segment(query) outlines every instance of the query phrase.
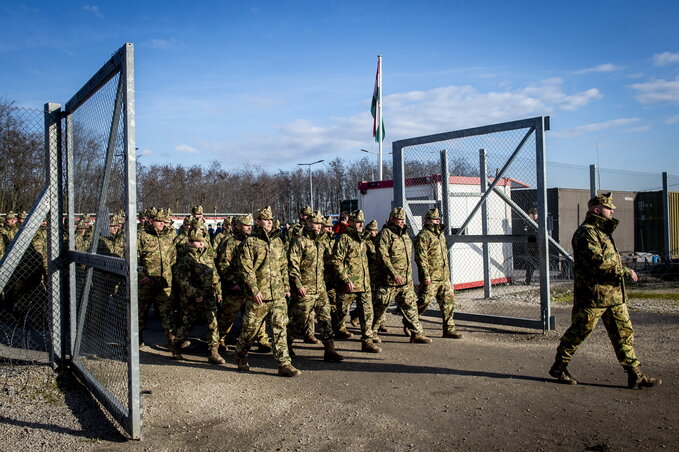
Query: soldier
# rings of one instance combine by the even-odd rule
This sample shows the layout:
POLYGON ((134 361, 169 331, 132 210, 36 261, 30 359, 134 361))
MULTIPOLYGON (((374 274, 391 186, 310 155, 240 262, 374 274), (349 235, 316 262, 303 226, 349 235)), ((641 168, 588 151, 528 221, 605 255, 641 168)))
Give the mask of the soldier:
POLYGON ((204 211, 202 206, 198 205, 193 207, 191 212, 192 220, 197 220, 196 224, 192 222, 193 226, 202 229, 206 237, 208 236, 208 229, 205 223, 204 214, 203 216, 204 211))
MULTIPOLYGON (((215 261, 221 280, 222 287, 223 301, 218 317, 218 324, 220 345, 226 348, 226 337, 230 332, 237 315, 246 304, 247 296, 244 291, 243 281, 238 262, 242 242, 251 235, 254 222, 252 215, 248 214, 237 219, 238 223, 234 227, 231 234, 224 240, 220 244, 215 261)), ((259 344, 257 352, 266 353, 273 351, 263 322, 256 339, 259 344)))
POLYGON ((245 293, 250 297, 247 301, 242 321, 242 329, 236 347, 236 362, 239 371, 248 372, 247 353, 266 319, 273 330, 273 349, 274 357, 278 363, 278 372, 280 376, 293 377, 302 373, 294 367, 288 354, 286 329, 288 321, 286 297, 290 296, 287 259, 283 244, 279 237, 272 238, 273 218, 270 206, 257 211, 255 228, 252 235, 243 242, 239 262, 245 293))
POLYGON ((189 239, 186 252, 178 260, 174 268, 173 273, 179 287, 182 317, 181 326, 177 332, 174 345, 176 359, 184 359, 179 350, 195 323, 198 315, 203 314, 207 325, 207 342, 210 353, 208 361, 215 364, 224 364, 225 360, 218 354, 219 338, 217 315, 217 305, 222 302, 221 286, 213 258, 209 255, 206 242, 208 238, 198 229, 189 231, 189 239))
POLYGON ((2 238, 4 242, 5 247, 9 246, 10 243, 14 238, 20 227, 17 224, 17 218, 13 211, 7 213, 5 220, 5 226, 2 231, 2 238))
POLYGON ((394 207, 391 212, 389 220, 383 228, 376 239, 377 260, 380 273, 380 277, 378 281, 378 298, 375 304, 375 328, 379 325, 387 308, 392 301, 396 301, 397 305, 402 313, 405 330, 410 332, 410 342, 423 344, 433 342, 430 338, 426 337, 419 321, 416 297, 412 277, 412 243, 408 235, 408 227, 405 223, 405 210, 401 207, 394 207))
MULTIPOLYGON (((371 294, 373 302, 373 309, 375 308, 374 303, 376 299, 376 283, 378 279, 377 258, 376 254, 375 241, 379 231, 378 223, 374 220, 373 220, 365 226, 365 230, 363 234, 366 242, 366 251, 368 262, 371 284, 371 294)), ((358 312, 358 306, 350 312, 351 326, 358 327, 360 323, 358 312)), ((381 323, 377 329, 382 332, 386 332, 388 331, 381 323)))
POLYGON ((321 230, 324 219, 320 212, 307 216, 307 224, 300 234, 294 237, 289 247, 289 271, 292 293, 292 298, 289 306, 288 343, 289 355, 295 356, 292 346, 293 339, 297 337, 302 338, 308 334, 308 324, 312 310, 317 313, 319 324, 319 333, 325 348, 324 361, 331 362, 339 362, 344 358, 335 351, 333 337, 331 318, 324 278, 324 258, 326 246, 321 230))
POLYGON ((125 252, 125 235, 123 232, 125 222, 125 218, 120 214, 114 214, 109 221, 109 235, 107 236, 102 235, 99 240, 97 253, 122 258, 124 258, 125 252))
POLYGON ((138 245, 139 321, 140 342, 143 346, 143 332, 146 318, 150 305, 155 302, 160 314, 161 322, 167 338, 169 350, 176 356, 176 352, 174 346, 176 325, 172 292, 172 267, 176 262, 177 252, 173 240, 175 235, 173 229, 166 226, 169 219, 169 211, 161 209, 156 211, 150 222, 138 236, 138 245))
POLYGON ((303 230, 306 226, 306 221, 309 216, 314 214, 310 206, 304 206, 301 210, 298 217, 298 222, 293 225, 287 229, 287 242, 288 247, 294 237, 302 234, 303 230))
POLYGON ((24 210, 17 215, 17 224, 20 228, 22 224, 23 224, 26 219, 28 214, 26 214, 28 213, 24 210))
POLYGON ((347 227, 344 233, 340 235, 334 246, 334 265, 338 280, 336 291, 337 291, 336 307, 333 317, 333 326, 336 337, 349 339, 353 335, 346 330, 345 319, 348 309, 355 300, 357 304, 362 334, 361 340, 362 344, 361 351, 378 354, 382 350, 373 343, 373 311, 368 264, 365 239, 362 234, 365 218, 362 210, 355 210, 350 214, 347 227))
POLYGON ((91 244, 91 237, 89 233, 90 226, 89 224, 89 220, 82 219, 76 226, 75 237, 75 250, 89 252, 91 244))
POLYGON ((213 246, 214 250, 218 250, 220 243, 230 235, 231 231, 231 223, 232 219, 230 216, 226 216, 220 226, 221 230, 215 236, 213 240, 213 246))
POLYGON ((620 257, 612 237, 619 221, 615 219, 611 193, 597 195, 589 200, 587 213, 584 221, 573 235, 572 244, 574 252, 574 299, 571 325, 561 338, 558 346, 554 363, 548 373, 562 383, 573 384, 578 383, 567 370, 568 365, 578 347, 592 332, 601 317, 614 348, 618 360, 628 374, 628 388, 635 389, 662 384, 661 380, 644 375, 639 368, 639 362, 635 354, 633 343, 634 334, 626 303, 625 276, 636 282, 638 277, 635 271, 622 265, 620 257))
POLYGON ((461 339, 462 335, 456 331, 453 318, 455 302, 448 256, 448 250, 445 237, 443 233, 444 229, 438 209, 434 208, 427 211, 424 226, 415 239, 415 259, 418 265, 418 272, 420 284, 420 289, 417 304, 419 316, 423 314, 433 299, 438 302, 442 315, 443 338, 461 339))

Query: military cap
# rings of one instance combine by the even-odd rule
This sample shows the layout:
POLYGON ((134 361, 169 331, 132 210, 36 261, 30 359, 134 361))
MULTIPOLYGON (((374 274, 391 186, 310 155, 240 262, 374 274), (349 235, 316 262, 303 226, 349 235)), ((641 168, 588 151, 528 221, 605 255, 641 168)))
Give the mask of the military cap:
POLYGON ((194 206, 191 211, 193 215, 203 215, 203 207, 199 205, 198 206, 194 206))
POLYGON ((367 230, 377 230, 379 229, 378 224, 376 220, 373 220, 367 224, 365 228, 367 230))
POLYGON ((253 226, 254 222, 252 214, 248 214, 243 216, 238 217, 234 217, 234 218, 238 218, 238 222, 242 225, 249 226, 253 226))
POLYGON ((204 233, 202 229, 192 229, 188 234, 188 240, 191 241, 205 242, 205 237, 204 233))
POLYGON ((89 221, 85 221, 83 218, 76 226, 76 229, 80 230, 87 229, 91 226, 90 225, 89 221))
POLYGON ((405 220, 406 216, 405 214, 405 210, 401 207, 395 207, 391 210, 390 217, 391 218, 397 219, 401 219, 405 220))
POLYGON ((349 220, 356 222, 365 222, 365 217, 363 211, 359 209, 357 209, 349 214, 349 220))
POLYGON ((310 206, 305 206, 301 209, 300 214, 301 215, 309 216, 315 214, 310 206))
POLYGON ((125 224, 125 218, 118 214, 116 214, 111 217, 109 224, 111 226, 120 226, 125 224))
POLYGON ((9 211, 6 215, 5 219, 7 220, 12 219, 16 219, 16 215, 13 211, 9 211))
POLYGON ((227 216, 222 220, 224 221, 220 223, 217 225, 223 226, 227 226, 231 224, 232 224, 232 220, 231 216, 227 216))
MULTIPOLYGON (((240 217, 234 215, 231 219, 230 224, 232 227, 237 225, 240 217)), ((251 217, 252 219, 252 215, 251 214, 247 214, 251 217)))
POLYGON ((171 221, 170 216, 171 212, 167 209, 157 209, 152 217, 152 219, 156 221, 169 222, 171 221))
POLYGON ((190 216, 186 216, 183 220, 183 225, 185 226, 189 226, 191 223, 192 217, 190 216))
POLYGON ((320 211, 317 211, 307 216, 307 221, 314 223, 322 224, 326 221, 320 211))
POLYGON ((267 207, 260 209, 256 212, 255 219, 260 220, 273 220, 273 216, 272 211, 270 206, 267 206, 267 207))
POLYGON ((18 218, 24 220, 22 219, 26 219, 27 215, 27 212, 25 210, 23 211, 18 214, 18 218))
POLYGON ((601 205, 610 209, 616 209, 615 205, 613 205, 612 200, 612 193, 608 193, 600 194, 595 196, 588 201, 588 207, 590 208, 596 206, 601 205))
POLYGON ((327 216, 325 217, 324 226, 327 227, 332 227, 334 226, 333 221, 331 216, 327 216))
POLYGON ((280 229, 280 220, 276 219, 274 219, 272 225, 272 230, 275 230, 273 231, 280 229))
POLYGON ((426 212, 425 219, 439 219, 441 218, 440 215, 438 208, 432 208, 434 209, 430 209, 426 212))

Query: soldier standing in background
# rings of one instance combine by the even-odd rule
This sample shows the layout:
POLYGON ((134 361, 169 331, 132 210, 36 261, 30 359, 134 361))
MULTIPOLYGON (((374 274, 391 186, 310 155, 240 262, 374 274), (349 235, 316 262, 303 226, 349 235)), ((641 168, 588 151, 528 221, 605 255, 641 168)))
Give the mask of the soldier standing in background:
MULTIPOLYGON (((231 225, 232 219, 229 215, 223 219, 223 221, 218 229, 219 232, 216 234, 213 240, 213 247, 215 251, 217 251, 221 242, 229 237, 231 233, 231 225)), ((236 219, 236 217, 233 218, 236 219)))
POLYGON ((286 329, 288 322, 286 297, 290 297, 287 260, 284 246, 279 237, 270 237, 273 226, 273 215, 269 206, 258 211, 256 215, 256 225, 252 235, 243 242, 239 260, 240 269, 243 277, 243 287, 248 297, 242 321, 242 329, 236 347, 236 362, 239 371, 248 372, 247 352, 257 336, 265 320, 270 324, 273 334, 273 353, 278 365, 278 372, 280 376, 293 377, 302 373, 292 366, 287 347, 287 338, 286 329))
POLYGON ((301 235, 303 231, 306 226, 306 221, 309 216, 313 215, 313 212, 310 206, 304 206, 301 210, 298 217, 298 222, 293 225, 293 226, 288 228, 287 233, 287 238, 286 242, 288 247, 294 237, 301 235))
POLYGON ((13 211, 7 213, 5 220, 5 226, 2 231, 2 238, 4 242, 5 249, 13 239, 18 231, 19 227, 17 224, 17 218, 13 211))
MULTIPOLYGON (((238 314, 245 305, 247 300, 247 296, 244 291, 242 275, 238 264, 241 245, 251 234, 254 223, 252 215, 248 214, 237 219, 237 223, 232 229, 231 233, 220 243, 215 261, 221 279, 223 302, 218 317, 218 324, 220 345, 226 348, 226 338, 232 328, 238 314)), ((267 353, 272 351, 264 322, 255 340, 259 343, 257 352, 267 353)))
POLYGON ((456 331, 453 318, 454 314, 455 302, 448 256, 448 249, 443 232, 445 228, 441 221, 438 208, 427 210, 425 217, 425 223, 420 233, 416 236, 414 246, 420 284, 420 289, 417 303, 419 316, 423 315, 432 300, 437 299, 442 315, 443 338, 461 339, 462 335, 456 331))
POLYGON ((623 265, 612 237, 619 221, 613 217, 615 207, 612 202, 611 193, 597 195, 589 200, 587 213, 584 221, 573 235, 572 244, 574 255, 574 299, 571 325, 561 338, 556 354, 555 361, 548 373, 562 383, 573 384, 578 383, 568 372, 567 367, 579 345, 583 343, 602 318, 618 360, 628 374, 628 388, 635 389, 662 384, 661 380, 644 375, 640 370, 633 343, 634 333, 626 302, 625 277, 629 278, 636 282, 638 278, 635 271, 623 265))
POLYGON ((162 326, 165 331, 169 349, 176 356, 174 344, 176 323, 172 293, 172 268, 176 262, 177 249, 174 243, 175 233, 173 229, 166 226, 170 216, 168 211, 161 209, 155 212, 150 222, 138 235, 137 240, 139 272, 138 276, 139 290, 139 330, 140 344, 143 345, 143 332, 148 311, 151 304, 155 302, 160 314, 162 326))
POLYGON ((377 259, 380 275, 378 292, 378 298, 375 303, 375 313, 374 328, 378 327, 387 308, 392 301, 396 301, 398 307, 403 315, 404 328, 410 331, 410 342, 422 344, 433 342, 425 334, 418 317, 417 302, 412 277, 412 243, 408 235, 404 208, 395 206, 391 211, 389 220, 377 237, 377 259))
POLYGON ((182 318, 181 325, 176 334, 174 350, 177 350, 174 355, 176 359, 183 359, 179 349, 188 336, 196 321, 198 315, 203 314, 207 325, 207 343, 210 354, 208 361, 215 364, 225 364, 224 359, 218 354, 219 338, 217 315, 217 306, 222 300, 220 280, 213 259, 208 252, 207 239, 202 230, 192 230, 189 234, 187 250, 177 262, 173 271, 180 293, 182 318))
POLYGON ((353 302, 357 303, 362 335, 362 351, 372 353, 378 353, 382 350, 373 343, 373 309, 371 293, 371 285, 366 248, 365 238, 362 234, 365 218, 362 210, 356 210, 350 214, 347 227, 337 240, 334 247, 334 265, 338 280, 336 306, 333 317, 333 328, 335 332, 335 337, 348 339, 352 337, 351 333, 346 330, 345 318, 350 307, 353 302))
POLYGON ((120 214, 116 214, 111 217, 109 224, 109 232, 108 236, 102 235, 99 240, 97 253, 122 258, 124 258, 125 250, 125 235, 123 231, 125 220, 124 216, 120 214))
MULTIPOLYGON (((365 229, 363 235, 366 242, 366 252, 368 261, 371 285, 371 294, 373 302, 373 309, 375 308, 374 303, 377 298, 375 293, 378 276, 377 260, 375 244, 375 240, 378 234, 379 230, 378 224, 374 219, 365 226, 365 229)), ((350 313, 351 325, 357 328, 360 324, 358 312, 358 308, 356 306, 350 313)), ((381 323, 377 329, 381 332, 386 332, 388 331, 381 323)))
POLYGON ((291 301, 288 308, 290 321, 288 325, 288 349, 291 356, 295 356, 292 346, 294 338, 303 338, 307 332, 311 312, 316 311, 319 324, 319 333, 325 349, 324 356, 324 361, 331 362, 339 362, 344 358, 335 351, 330 313, 324 278, 324 256, 326 248, 324 236, 321 232, 324 219, 320 212, 307 216, 307 224, 300 234, 294 237, 289 247, 289 273, 292 292, 291 301))

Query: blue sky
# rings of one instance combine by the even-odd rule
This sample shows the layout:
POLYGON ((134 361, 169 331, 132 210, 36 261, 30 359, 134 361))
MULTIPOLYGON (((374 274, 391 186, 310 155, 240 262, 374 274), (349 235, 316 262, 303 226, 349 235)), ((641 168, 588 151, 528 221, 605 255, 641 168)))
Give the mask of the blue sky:
POLYGON ((137 141, 143 163, 205 164, 218 159, 226 169, 249 163, 273 170, 320 159, 365 157, 360 148, 377 150, 371 135, 372 120, 369 111, 378 53, 384 55, 384 112, 387 134, 384 149, 389 150, 393 140, 543 115, 551 116, 552 131, 548 133, 548 161, 585 166, 599 160, 601 167, 679 175, 679 2, 597 1, 548 2, 482 1, 279 1, 1 2, 0 12, 0 96, 24 106, 41 108, 45 102, 64 103, 125 42, 134 42, 136 59, 137 141))

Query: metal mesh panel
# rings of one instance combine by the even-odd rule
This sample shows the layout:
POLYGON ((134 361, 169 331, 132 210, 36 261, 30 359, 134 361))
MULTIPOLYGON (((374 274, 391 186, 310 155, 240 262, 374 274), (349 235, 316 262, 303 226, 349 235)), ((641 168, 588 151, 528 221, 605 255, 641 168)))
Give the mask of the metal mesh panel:
MULTIPOLYGON (((406 185, 406 199, 411 200, 419 198, 442 200, 445 184, 430 184, 426 187, 426 181, 441 181, 441 150, 447 150, 450 179, 448 186, 450 200, 448 222, 454 234, 465 225, 463 235, 525 235, 533 238, 521 243, 487 243, 487 252, 489 284, 484 289, 484 243, 456 243, 452 245, 451 269, 456 290, 456 309, 463 312, 514 317, 540 318, 540 311, 538 259, 535 229, 512 209, 504 198, 511 200, 526 212, 537 207, 535 134, 526 128, 433 142, 404 148, 404 162, 406 185), (485 211, 482 206, 469 218, 486 190, 482 183, 482 174, 486 179, 486 184, 491 184, 505 165, 504 172, 486 201, 485 211), (481 150, 485 150, 485 163, 481 157, 481 150)), ((411 207, 417 230, 421 226, 423 215, 431 204, 420 204, 411 207)))
MULTIPOLYGON (((49 205, 44 198, 46 182, 46 169, 45 134, 45 115, 42 110, 19 108, 9 105, 0 105, 0 159, 4 163, 0 167, 0 209, 2 222, 0 244, 0 358, 33 362, 54 363, 53 351, 61 345, 52 341, 60 342, 59 335, 51 334, 61 328, 54 311, 60 308, 58 297, 53 300, 48 291, 48 271, 49 205)), ((56 149, 56 142, 50 142, 50 152, 56 149)))

